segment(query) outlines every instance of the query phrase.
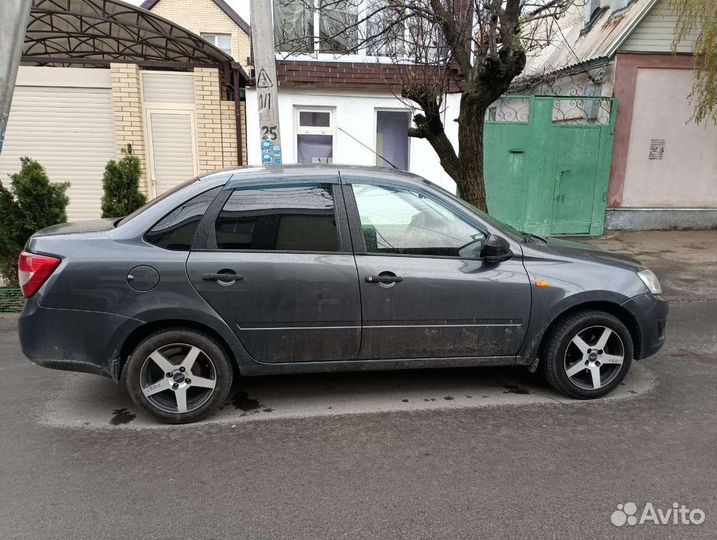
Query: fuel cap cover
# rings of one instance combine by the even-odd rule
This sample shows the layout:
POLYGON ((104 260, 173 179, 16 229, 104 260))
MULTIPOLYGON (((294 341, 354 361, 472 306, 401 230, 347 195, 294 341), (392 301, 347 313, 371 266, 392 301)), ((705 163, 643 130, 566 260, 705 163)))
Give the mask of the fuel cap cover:
POLYGON ((131 269, 127 277, 128 284, 134 289, 138 291, 145 292, 151 290, 159 283, 160 277, 156 269, 147 265, 138 265, 131 269))

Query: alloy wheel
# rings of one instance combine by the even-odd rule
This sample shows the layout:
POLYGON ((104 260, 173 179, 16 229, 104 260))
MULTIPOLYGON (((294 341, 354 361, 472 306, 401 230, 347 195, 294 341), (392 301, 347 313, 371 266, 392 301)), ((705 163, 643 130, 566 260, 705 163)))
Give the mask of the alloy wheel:
POLYGON ((575 386, 585 390, 597 390, 611 383, 618 375, 622 367, 625 357, 625 347, 618 333, 606 326, 597 325, 580 330, 570 341, 565 351, 564 360, 564 367, 566 375, 575 386))
POLYGON ((176 414, 188 413, 197 410, 209 400, 214 392, 217 382, 217 376, 215 366, 208 354, 196 346, 179 343, 174 343, 157 348, 145 359, 140 372, 140 384, 142 392, 151 405, 164 412, 176 414))

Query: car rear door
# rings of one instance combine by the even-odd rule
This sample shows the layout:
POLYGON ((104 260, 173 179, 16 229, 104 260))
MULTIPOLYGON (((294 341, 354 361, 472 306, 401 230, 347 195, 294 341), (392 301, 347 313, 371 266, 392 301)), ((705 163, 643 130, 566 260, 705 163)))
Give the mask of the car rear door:
POLYGON ((187 263, 187 271, 193 286, 233 329, 250 355, 259 362, 271 363, 355 360, 358 356, 360 341, 360 300, 356 268, 351 248, 342 195, 336 178, 311 178, 272 183, 271 179, 256 183, 227 184, 227 189, 216 199, 201 225, 187 263))
POLYGON ((530 312, 531 295, 528 277, 522 263, 520 246, 514 246, 515 257, 499 264, 488 264, 478 258, 467 244, 479 249, 488 232, 485 226, 430 191, 417 187, 403 187, 371 179, 342 178, 354 245, 361 292, 363 328, 360 359, 396 359, 470 357, 503 357, 516 355, 525 334, 530 312))

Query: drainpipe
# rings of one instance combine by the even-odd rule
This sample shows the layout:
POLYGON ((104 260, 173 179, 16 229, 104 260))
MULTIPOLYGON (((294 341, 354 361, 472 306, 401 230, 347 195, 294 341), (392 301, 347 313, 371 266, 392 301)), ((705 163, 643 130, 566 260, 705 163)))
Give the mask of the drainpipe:
POLYGON ((241 104, 240 87, 241 78, 240 77, 240 68, 237 66, 232 66, 232 70, 234 91, 235 108, 237 151, 237 162, 239 166, 245 165, 243 161, 242 130, 241 104))

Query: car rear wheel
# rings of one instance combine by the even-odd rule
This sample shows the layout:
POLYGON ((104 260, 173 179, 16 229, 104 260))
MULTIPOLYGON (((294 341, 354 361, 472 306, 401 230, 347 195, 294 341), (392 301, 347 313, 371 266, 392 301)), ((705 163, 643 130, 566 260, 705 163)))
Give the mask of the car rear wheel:
POLYGON ((556 390, 575 398, 588 399, 600 397, 608 393, 618 386, 630 368, 633 356, 633 345, 631 335, 623 323, 616 317, 608 313, 599 311, 582 311, 571 315, 558 323, 547 337, 541 361, 542 370, 547 380, 556 390))
POLYGON ((232 367, 226 354, 216 342, 207 336, 193 330, 172 329, 153 334, 141 342, 132 353, 125 370, 125 376, 128 393, 137 405, 162 422, 176 424, 193 422, 211 415, 225 400, 232 385, 232 367))

